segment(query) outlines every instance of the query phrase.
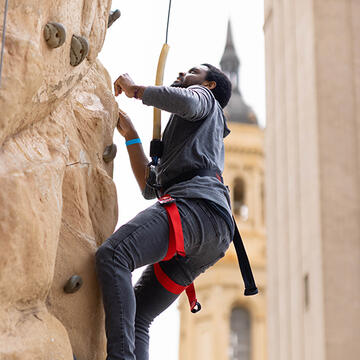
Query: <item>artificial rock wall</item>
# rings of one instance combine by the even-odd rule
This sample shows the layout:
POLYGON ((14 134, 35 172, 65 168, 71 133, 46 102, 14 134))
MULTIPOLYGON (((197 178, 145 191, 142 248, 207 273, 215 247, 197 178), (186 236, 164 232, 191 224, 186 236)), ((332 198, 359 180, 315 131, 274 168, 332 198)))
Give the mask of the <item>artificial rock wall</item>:
POLYGON ((113 161, 105 162, 102 157, 105 147, 112 144, 112 137, 117 118, 117 106, 111 91, 111 81, 106 71, 96 59, 105 37, 111 0, 81 0, 77 1, 45 0, 9 1, 6 34, 6 41, 0 98, 0 360, 73 359, 73 353, 80 359, 104 359, 105 342, 102 305, 94 267, 94 254, 98 246, 113 232, 117 219, 116 189, 112 180, 113 161), (43 33, 46 24, 53 21, 63 24, 66 30, 66 39, 63 45, 54 49, 46 44, 43 33), (77 66, 70 65, 70 50, 73 33, 88 40, 89 51, 84 61, 77 66), (84 283, 77 292, 69 294, 62 289, 72 275, 79 275, 84 283))

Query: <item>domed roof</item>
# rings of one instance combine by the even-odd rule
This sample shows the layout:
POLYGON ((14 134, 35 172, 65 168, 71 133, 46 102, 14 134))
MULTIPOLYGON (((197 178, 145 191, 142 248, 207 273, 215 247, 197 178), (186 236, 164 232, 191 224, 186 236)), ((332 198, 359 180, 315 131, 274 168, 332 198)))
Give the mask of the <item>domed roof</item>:
POLYGON ((227 39, 223 55, 220 62, 221 69, 227 74, 232 82, 232 95, 228 104, 224 110, 225 115, 228 121, 247 124, 258 125, 257 118, 252 108, 245 103, 239 88, 239 73, 240 61, 237 55, 234 45, 233 40, 230 20, 229 19, 227 31, 227 39))
POLYGON ((250 106, 246 104, 240 92, 233 92, 228 105, 224 109, 224 113, 228 121, 232 122, 243 123, 247 124, 258 125, 257 118, 253 110, 250 106))

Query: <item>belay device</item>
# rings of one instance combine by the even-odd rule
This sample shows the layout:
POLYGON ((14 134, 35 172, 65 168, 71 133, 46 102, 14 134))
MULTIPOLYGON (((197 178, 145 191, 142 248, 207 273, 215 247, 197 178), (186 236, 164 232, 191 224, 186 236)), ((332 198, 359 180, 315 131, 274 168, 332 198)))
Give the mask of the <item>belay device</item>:
MULTIPOLYGON (((223 180, 220 172, 216 169, 197 169, 185 173, 172 180, 163 186, 156 184, 156 180, 151 178, 152 171, 158 164, 160 159, 163 154, 163 143, 161 140, 161 110, 154 107, 153 138, 150 145, 150 156, 152 160, 148 165, 147 169, 146 180, 147 185, 155 190, 160 203, 166 210, 169 223, 169 244, 167 253, 165 257, 162 261, 167 261, 176 256, 186 256, 184 248, 184 243, 182 227, 180 216, 175 200, 170 195, 166 194, 160 197, 159 190, 165 190, 174 184, 184 181, 189 180, 195 176, 215 176, 221 183, 223 180)), ((233 217, 235 228, 234 236, 233 240, 238 259, 239 264, 245 287, 244 295, 246 296, 258 294, 258 290, 255 283, 250 265, 239 231, 233 217)), ((154 266, 155 275, 160 284, 168 291, 175 294, 179 294, 185 290, 187 294, 190 306, 191 312, 195 313, 201 310, 201 306, 196 297, 195 288, 193 283, 187 286, 183 286, 170 279, 162 269, 160 263, 156 263, 154 266)), ((169 0, 169 5, 166 32, 166 39, 161 51, 158 63, 156 77, 155 85, 159 86, 163 84, 163 79, 166 60, 169 49, 168 40, 168 34, 171 5, 171 0, 169 0)))

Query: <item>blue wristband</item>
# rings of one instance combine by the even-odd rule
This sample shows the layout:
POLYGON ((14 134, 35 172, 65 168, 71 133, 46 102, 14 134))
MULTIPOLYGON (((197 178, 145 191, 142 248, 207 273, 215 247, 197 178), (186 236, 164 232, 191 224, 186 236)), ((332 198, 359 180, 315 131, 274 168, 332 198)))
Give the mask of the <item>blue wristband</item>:
POLYGON ((141 144, 141 142, 140 138, 136 138, 136 139, 129 140, 125 142, 126 146, 132 145, 133 144, 137 144, 137 143, 141 144))

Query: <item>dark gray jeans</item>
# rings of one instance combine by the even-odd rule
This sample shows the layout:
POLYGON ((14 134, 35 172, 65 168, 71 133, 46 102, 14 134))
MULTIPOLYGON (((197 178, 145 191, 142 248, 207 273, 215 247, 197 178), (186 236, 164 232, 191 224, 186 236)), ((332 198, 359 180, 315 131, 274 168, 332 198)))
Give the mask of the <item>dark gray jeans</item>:
MULTIPOLYGON (((162 205, 156 203, 140 213, 126 224, 120 227, 98 250, 96 254, 96 267, 99 281, 101 285, 105 314, 105 324, 107 339, 107 360, 149 360, 149 329, 151 321, 173 303, 179 295, 173 294, 164 289, 155 276, 152 264, 159 262, 165 257, 167 251, 169 238, 169 228, 166 210, 162 205), (150 264, 145 270, 133 289, 131 279, 131 272, 135 269, 150 264)), ((203 199, 177 199, 177 205, 180 213, 183 230, 186 257, 176 256, 169 261, 160 263, 162 270, 175 282, 184 286, 191 284, 196 277, 224 256, 225 252, 231 241, 231 232, 224 219, 215 212, 203 199)))

